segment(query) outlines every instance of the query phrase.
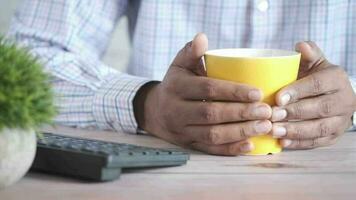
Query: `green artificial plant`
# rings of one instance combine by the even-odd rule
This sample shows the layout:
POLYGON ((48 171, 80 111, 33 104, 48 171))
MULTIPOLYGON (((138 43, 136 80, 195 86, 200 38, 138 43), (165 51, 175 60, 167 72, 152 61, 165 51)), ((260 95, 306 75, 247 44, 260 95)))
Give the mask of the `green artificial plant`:
POLYGON ((53 95, 48 74, 43 72, 43 67, 37 58, 36 58, 30 54, 29 50, 20 47, 10 40, 0 36, 0 131, 4 128, 10 128, 33 129, 45 123, 50 123, 52 118, 56 113, 53 103, 53 95))

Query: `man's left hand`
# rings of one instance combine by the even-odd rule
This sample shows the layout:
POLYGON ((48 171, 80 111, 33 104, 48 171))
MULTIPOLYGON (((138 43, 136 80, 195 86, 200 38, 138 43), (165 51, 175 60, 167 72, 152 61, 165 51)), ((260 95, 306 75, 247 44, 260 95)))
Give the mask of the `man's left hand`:
POLYGON ((297 81, 287 86, 279 91, 276 96, 276 105, 273 109, 272 116, 273 126, 272 133, 275 138, 281 138, 280 142, 282 147, 290 149, 306 149, 324 146, 334 144, 339 137, 351 126, 351 117, 356 109, 356 97, 349 80, 347 73, 340 67, 329 63, 315 43, 311 42, 301 42, 296 45, 297 51, 301 52, 301 62, 297 81))

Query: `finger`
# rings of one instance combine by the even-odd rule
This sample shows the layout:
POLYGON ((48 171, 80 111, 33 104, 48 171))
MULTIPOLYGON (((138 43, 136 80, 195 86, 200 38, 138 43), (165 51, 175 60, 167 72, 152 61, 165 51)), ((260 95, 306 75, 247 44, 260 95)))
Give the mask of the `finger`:
POLYGON ((318 97, 300 100, 300 101, 287 105, 283 107, 273 107, 271 120, 274 122, 278 121, 293 120, 297 120, 304 119, 302 120, 311 119, 324 118, 339 115, 343 115, 350 112, 354 107, 352 102, 345 102, 341 104, 343 96, 338 95, 334 94, 330 94, 328 95, 323 95, 318 97))
POLYGON ((191 76, 189 77, 184 77, 181 81, 177 81, 175 89, 176 93, 183 98, 189 100, 203 100, 226 101, 247 102, 260 101, 263 95, 261 90, 251 86, 247 85, 224 80, 220 80, 206 77, 191 76))
POLYGON ((330 136, 335 133, 343 131, 346 126, 345 118, 340 116, 335 116, 337 117, 333 117, 327 118, 314 120, 302 121, 293 121, 281 123, 273 123, 272 134, 274 138, 279 138, 297 140, 302 140, 318 138, 326 137, 330 136))
POLYGON ((194 37, 193 41, 187 43, 184 48, 179 51, 173 62, 171 66, 174 67, 178 67, 184 69, 186 69, 193 72, 197 71, 201 71, 203 66, 202 61, 202 59, 201 59, 205 52, 208 48, 208 40, 205 34, 201 33, 199 33, 194 37))
POLYGON ((298 79, 302 78, 314 71, 318 70, 321 65, 321 63, 326 61, 325 57, 320 49, 314 42, 310 41, 305 41, 303 42, 298 42, 295 47, 296 51, 297 51, 301 53, 301 61, 298 75, 298 79))
POLYGON ((283 148, 288 149, 309 149, 331 145, 336 143, 337 139, 337 137, 333 135, 325 137, 305 140, 296 140, 284 139, 280 140, 280 143, 283 148))
POLYGON ((192 143, 191 146, 193 148, 200 151, 205 152, 209 154, 217 155, 234 156, 247 153, 253 150, 254 148, 253 144, 251 142, 247 141, 240 141, 242 142, 237 142, 228 144, 216 145, 209 145, 202 143, 192 143))
POLYGON ((257 102, 255 103, 238 103, 216 102, 185 102, 181 106, 177 107, 177 113, 181 113, 180 117, 184 118, 187 124, 194 125, 210 124, 214 124, 245 121, 249 120, 268 119, 271 117, 271 110, 270 106, 264 103, 257 102))
POLYGON ((272 126, 271 122, 267 120, 261 121, 249 121, 240 123, 222 124, 217 125, 197 126, 187 126, 184 130, 184 135, 191 138, 191 141, 207 144, 212 144, 216 145, 230 143, 239 141, 247 139, 250 137, 265 134, 271 131, 272 126))
POLYGON ((330 67, 328 68, 309 75, 285 87, 279 91, 276 95, 276 101, 277 105, 281 106, 286 105, 307 97, 312 97, 324 94, 330 93, 334 93, 340 90, 346 83, 342 80, 347 80, 345 72, 341 68, 337 67, 330 67), (330 81, 332 80, 339 80, 337 81, 330 81))

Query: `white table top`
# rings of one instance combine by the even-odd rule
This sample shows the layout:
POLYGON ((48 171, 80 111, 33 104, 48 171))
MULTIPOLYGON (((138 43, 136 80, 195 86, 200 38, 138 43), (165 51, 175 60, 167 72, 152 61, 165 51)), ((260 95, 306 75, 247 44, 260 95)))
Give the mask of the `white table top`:
MULTIPOLYGON (((187 165, 175 167, 132 170, 125 170, 119 179, 111 182, 99 183, 91 183, 69 178, 54 176, 31 172, 16 184, 0 192, 0 200, 25 199, 37 200, 76 199, 94 200, 105 199, 174 199, 240 199, 286 199, 290 200, 297 199, 309 200, 330 199, 356 199, 356 132, 345 134, 336 145, 312 150, 292 151, 285 151, 280 154, 271 156, 249 156, 229 157, 213 156, 191 151, 191 157, 187 165)), ((62 127, 57 127, 54 131, 60 133, 119 142, 123 142, 153 147, 176 147, 152 136, 132 135, 114 132, 81 130, 62 127)))

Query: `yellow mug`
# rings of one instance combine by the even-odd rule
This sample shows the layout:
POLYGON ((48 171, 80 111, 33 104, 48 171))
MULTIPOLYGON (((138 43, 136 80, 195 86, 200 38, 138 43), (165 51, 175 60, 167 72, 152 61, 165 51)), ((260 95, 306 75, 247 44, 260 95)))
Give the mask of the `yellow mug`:
MULTIPOLYGON (((291 51, 272 49, 218 49, 207 51, 204 56, 205 64, 207 72, 207 76, 209 77, 237 82, 251 85, 262 90, 264 95, 263 100, 262 101, 272 106, 275 105, 275 95, 280 89, 296 80, 298 74, 300 58, 300 53, 291 51)), ((246 155, 263 155, 279 153, 282 149, 279 143, 279 141, 268 134, 261 136, 251 137, 250 140, 254 145, 255 149, 246 155)))

